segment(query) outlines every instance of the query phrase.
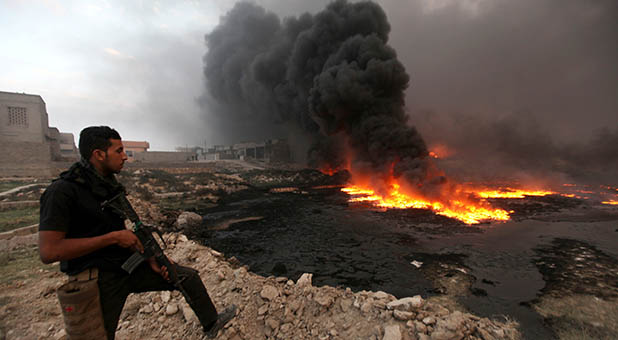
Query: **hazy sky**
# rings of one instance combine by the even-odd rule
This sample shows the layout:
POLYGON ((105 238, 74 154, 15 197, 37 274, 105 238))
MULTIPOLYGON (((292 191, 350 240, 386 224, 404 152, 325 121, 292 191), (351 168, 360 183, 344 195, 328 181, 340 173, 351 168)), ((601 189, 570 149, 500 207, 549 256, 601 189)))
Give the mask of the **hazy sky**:
MULTIPOLYGON (((602 127, 618 128, 618 34, 616 0, 581 1, 577 0, 467 0, 384 0, 380 2, 391 23, 391 43, 412 78, 407 95, 408 110, 424 132, 436 134, 442 123, 447 130, 456 126, 457 117, 476 117, 481 120, 524 113, 557 138, 582 138, 602 127)), ((204 93, 202 59, 206 51, 204 36, 233 5, 234 0, 172 1, 154 1, 0 0, 0 66, 0 91, 40 94, 47 104, 50 125, 77 135, 84 126, 107 124, 118 129, 125 140, 149 140, 152 150, 171 150, 176 146, 222 143, 222 131, 209 131, 207 116, 213 114, 198 106, 196 98, 204 93)), ((282 16, 297 15, 305 11, 317 12, 329 1, 264 0, 255 2, 282 16)))

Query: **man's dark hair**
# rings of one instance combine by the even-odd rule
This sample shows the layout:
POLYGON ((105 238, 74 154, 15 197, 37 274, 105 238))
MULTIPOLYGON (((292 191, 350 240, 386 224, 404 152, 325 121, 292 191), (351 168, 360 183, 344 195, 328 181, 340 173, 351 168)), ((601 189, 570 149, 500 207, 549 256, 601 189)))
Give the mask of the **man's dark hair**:
POLYGON ((110 139, 121 139, 119 133, 115 130, 107 126, 92 126, 83 129, 80 133, 79 146, 79 151, 82 158, 86 160, 89 160, 94 150, 98 149, 105 151, 112 145, 110 139))

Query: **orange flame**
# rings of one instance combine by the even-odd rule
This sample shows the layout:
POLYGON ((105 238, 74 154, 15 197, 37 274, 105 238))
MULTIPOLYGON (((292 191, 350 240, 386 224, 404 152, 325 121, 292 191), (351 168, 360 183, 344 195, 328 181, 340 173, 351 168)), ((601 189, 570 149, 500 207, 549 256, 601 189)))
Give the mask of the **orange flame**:
POLYGON ((327 175, 332 176, 339 171, 337 170, 339 169, 335 169, 329 166, 321 168, 320 167, 319 171, 327 175))
MULTIPOLYGON (((451 156, 455 152, 444 145, 434 145, 428 155, 428 167, 424 174, 424 178, 417 183, 410 183, 403 179, 400 181, 395 175, 395 171, 398 160, 393 162, 390 166, 390 171, 384 169, 374 173, 367 173, 367 168, 361 167, 355 168, 353 151, 349 151, 345 163, 339 167, 325 166, 320 169, 325 174, 332 175, 341 170, 348 170, 351 176, 350 186, 340 189, 350 195, 349 202, 362 202, 385 209, 401 209, 412 208, 432 210, 434 213, 459 220, 467 224, 476 224, 486 221, 508 221, 512 212, 492 207, 488 199, 521 199, 531 196, 559 195, 579 199, 589 197, 581 197, 575 193, 588 193, 583 190, 576 190, 580 185, 568 183, 562 185, 568 192, 559 192, 548 190, 519 189, 511 187, 479 187, 472 184, 457 184, 447 180, 443 172, 436 167, 431 158, 439 158, 451 156)), ((618 201, 612 200, 602 202, 605 204, 618 205, 618 201)), ((604 187, 617 190, 611 187, 604 187)))
POLYGON ((473 192, 477 195, 482 198, 524 198, 527 196, 545 196, 555 194, 557 193, 552 191, 538 190, 527 190, 508 188, 500 190, 493 190, 479 191, 473 192))
POLYGON ((342 191, 347 193, 352 196, 349 202, 369 202, 379 207, 390 209, 405 209, 409 208, 424 209, 429 209, 433 211, 437 214, 457 219, 467 224, 477 224, 483 221, 491 220, 504 221, 509 219, 509 212, 501 209, 493 209, 482 201, 477 204, 463 200, 451 200, 447 202, 432 201, 425 198, 408 195, 401 192, 399 183, 392 184, 388 193, 384 196, 376 194, 373 190, 355 186, 343 188, 342 191))
POLYGON ((444 144, 435 144, 430 147, 429 148, 429 156, 436 159, 443 158, 447 158, 451 156, 455 153, 454 151, 444 144))

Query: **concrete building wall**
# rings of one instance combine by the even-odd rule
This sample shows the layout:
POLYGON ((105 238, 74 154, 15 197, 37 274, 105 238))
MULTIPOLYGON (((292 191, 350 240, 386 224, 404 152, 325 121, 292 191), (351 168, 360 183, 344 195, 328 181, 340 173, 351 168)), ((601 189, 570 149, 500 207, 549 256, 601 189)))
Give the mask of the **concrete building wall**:
POLYGON ((48 116, 45 103, 39 95, 34 95, 4 92, 0 92, 0 139, 21 142, 35 142, 42 143, 46 142, 45 138, 48 134, 48 116))
POLYGON ((49 127, 46 137, 45 135, 46 141, 49 145, 52 161, 62 161, 62 156, 60 150, 60 132, 57 128, 49 127))
POLYGON ((198 155, 198 160, 216 161, 217 160, 229 160, 238 159, 237 155, 226 153, 218 152, 216 153, 212 153, 208 154, 198 155))
POLYGON ((2 163, 46 163, 52 160, 50 148, 50 144, 31 142, 15 142, 5 141, 0 144, 0 153, 3 159, 2 163))
POLYGON ((2 160, 0 163, 0 176, 37 176, 41 175, 46 176, 51 175, 51 155, 50 144, 33 142, 15 142, 5 141, 0 144, 0 153, 2 156, 2 160))
POLYGON ((135 156, 137 153, 141 153, 146 152, 150 146, 148 142, 146 141, 130 141, 124 140, 122 141, 125 152, 126 153, 128 158, 128 162, 132 162, 136 161, 135 156))
POLYGON ((38 95, 4 92, 0 91, 0 176, 47 176, 55 173, 54 162, 74 161, 78 158, 72 134, 61 134, 57 128, 49 127, 46 105, 42 98, 38 95))
POLYGON ((67 159, 78 160, 80 156, 79 156, 77 148, 75 144, 74 137, 73 133, 60 133, 59 145, 61 157, 67 159))
POLYGON ((195 153, 187 152, 176 152, 154 151, 149 151, 147 152, 143 152, 135 153, 134 156, 135 162, 152 163, 179 162, 184 162, 193 161, 197 160, 197 156, 195 153))
POLYGON ((290 162, 290 156, 289 145, 285 139, 272 139, 261 142, 245 142, 237 143, 231 146, 217 145, 213 148, 208 149, 206 153, 199 155, 199 159, 208 161, 215 160, 231 159, 250 160, 257 160, 267 162, 290 162))

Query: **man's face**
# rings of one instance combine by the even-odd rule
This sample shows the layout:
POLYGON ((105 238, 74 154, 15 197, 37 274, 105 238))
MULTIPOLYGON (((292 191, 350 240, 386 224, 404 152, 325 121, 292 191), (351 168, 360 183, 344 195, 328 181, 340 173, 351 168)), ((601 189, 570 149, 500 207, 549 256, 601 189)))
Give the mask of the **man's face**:
POLYGON ((106 171, 116 174, 119 173, 122 168, 124 163, 128 158, 126 154, 121 140, 117 139, 110 139, 111 145, 106 152, 106 156, 102 163, 103 166, 106 171))

